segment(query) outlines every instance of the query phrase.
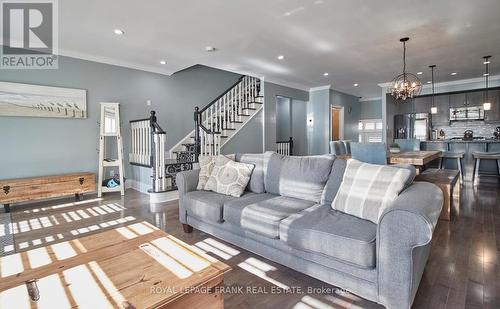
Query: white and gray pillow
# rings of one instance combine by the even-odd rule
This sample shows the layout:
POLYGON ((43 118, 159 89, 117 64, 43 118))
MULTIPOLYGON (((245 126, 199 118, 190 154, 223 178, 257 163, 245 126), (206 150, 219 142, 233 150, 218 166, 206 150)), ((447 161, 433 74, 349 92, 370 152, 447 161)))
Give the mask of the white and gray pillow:
MULTIPOLYGON (((200 167, 199 179, 197 187, 197 190, 205 190, 206 184, 210 176, 215 163, 215 161, 218 156, 209 156, 201 155, 198 159, 200 167)), ((221 155, 220 156, 233 160, 235 159, 235 155, 233 154, 225 156, 221 155)))
POLYGON ((236 197, 240 197, 243 193, 250 179, 254 166, 255 165, 243 163, 233 161, 223 156, 218 156, 215 161, 214 167, 205 187, 205 190, 210 190, 221 194, 230 195, 236 197))
POLYGON ((401 168, 396 168, 389 166, 370 164, 351 159, 346 162, 347 164, 341 185, 332 205, 333 209, 364 219, 369 220, 377 224, 380 216, 387 207, 389 207, 399 194, 405 187, 409 179, 413 176, 409 169, 401 168))

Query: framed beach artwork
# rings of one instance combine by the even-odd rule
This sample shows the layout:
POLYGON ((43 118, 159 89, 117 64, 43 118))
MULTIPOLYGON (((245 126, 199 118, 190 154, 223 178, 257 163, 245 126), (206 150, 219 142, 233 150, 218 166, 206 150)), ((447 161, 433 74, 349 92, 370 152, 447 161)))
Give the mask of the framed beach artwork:
POLYGON ((87 105, 86 90, 45 86, 18 83, 0 82, 0 116, 15 116, 38 117, 73 118, 80 119, 87 118, 87 105))

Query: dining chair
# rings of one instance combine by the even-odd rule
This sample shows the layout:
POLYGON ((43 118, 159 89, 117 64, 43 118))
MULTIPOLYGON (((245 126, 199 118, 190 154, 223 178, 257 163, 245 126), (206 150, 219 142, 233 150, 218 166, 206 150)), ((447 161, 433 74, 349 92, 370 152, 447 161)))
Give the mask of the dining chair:
POLYGON ((351 141, 349 140, 343 140, 344 146, 345 144, 346 154, 349 155, 351 154, 351 141))
POLYGON ((399 145, 399 147, 402 152, 411 151, 419 151, 420 149, 420 140, 416 139, 395 139, 394 142, 399 145))
POLYGON ((356 160, 364 162, 373 164, 386 165, 387 163, 387 148, 385 143, 365 143, 351 142, 351 157, 356 160))
POLYGON ((345 155, 347 154, 346 147, 343 141, 330 141, 330 153, 336 155, 345 155))

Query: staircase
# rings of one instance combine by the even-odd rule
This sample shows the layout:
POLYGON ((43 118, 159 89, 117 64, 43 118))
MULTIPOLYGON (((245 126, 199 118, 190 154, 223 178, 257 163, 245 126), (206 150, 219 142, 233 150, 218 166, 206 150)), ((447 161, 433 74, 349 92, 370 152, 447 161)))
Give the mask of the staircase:
POLYGON ((154 110, 149 118, 134 120, 130 121, 131 129, 131 152, 129 156, 130 164, 147 168, 152 168, 152 186, 150 197, 151 201, 159 202, 166 201, 163 197, 170 192, 177 190, 175 175, 181 171, 193 169, 193 164, 198 162, 198 155, 220 155, 221 148, 263 108, 263 97, 261 93, 261 84, 258 78, 243 75, 236 83, 202 109, 195 107, 194 118, 194 129, 165 154, 164 149, 165 133, 158 125, 154 110))
POLYGON ((226 91, 202 109, 196 107, 194 114, 195 129, 192 131, 169 151, 170 157, 178 162, 198 162, 198 155, 216 155, 220 154, 221 148, 237 134, 239 130, 245 126, 263 107, 263 97, 261 94, 261 84, 258 78, 247 76, 242 76, 239 80, 226 91))

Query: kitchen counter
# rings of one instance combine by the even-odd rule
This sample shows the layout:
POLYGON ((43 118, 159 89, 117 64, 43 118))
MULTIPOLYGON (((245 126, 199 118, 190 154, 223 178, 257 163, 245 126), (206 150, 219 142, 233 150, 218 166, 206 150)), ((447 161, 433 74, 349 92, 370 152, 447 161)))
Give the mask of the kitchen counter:
POLYGON ((500 139, 494 139, 490 138, 492 139, 476 139, 470 140, 456 139, 452 139, 434 140, 423 141, 421 142, 428 143, 500 143, 500 139))
MULTIPOLYGON (((472 140, 454 139, 437 140, 425 141, 421 141, 420 146, 421 150, 439 150, 444 152, 448 151, 453 152, 460 152, 464 153, 464 157, 462 161, 464 176, 465 180, 469 181, 472 180, 472 176, 474 164, 474 160, 472 154, 475 152, 500 152, 500 139, 487 138, 489 139, 476 139, 472 140)), ((497 161, 483 160, 485 162, 481 162, 481 172, 497 173, 497 161)), ((455 159, 444 159, 443 163, 445 168, 457 169, 457 164, 455 159)))

